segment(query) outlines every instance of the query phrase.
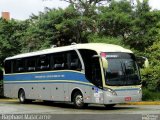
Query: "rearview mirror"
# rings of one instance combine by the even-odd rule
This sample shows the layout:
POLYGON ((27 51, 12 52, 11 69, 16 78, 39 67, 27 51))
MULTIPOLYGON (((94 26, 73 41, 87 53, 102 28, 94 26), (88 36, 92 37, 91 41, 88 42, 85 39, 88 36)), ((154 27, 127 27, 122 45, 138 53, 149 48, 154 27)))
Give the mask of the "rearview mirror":
POLYGON ((107 59, 98 55, 93 55, 92 59, 93 58, 101 58, 102 62, 102 65, 105 71, 105 74, 108 68, 108 63, 107 59))
POLYGON ((97 55, 93 55, 92 58, 100 58, 102 56, 97 55))
POLYGON ((136 57, 136 59, 137 63, 140 68, 148 68, 149 67, 149 63, 148 58, 141 56, 140 56, 136 57))

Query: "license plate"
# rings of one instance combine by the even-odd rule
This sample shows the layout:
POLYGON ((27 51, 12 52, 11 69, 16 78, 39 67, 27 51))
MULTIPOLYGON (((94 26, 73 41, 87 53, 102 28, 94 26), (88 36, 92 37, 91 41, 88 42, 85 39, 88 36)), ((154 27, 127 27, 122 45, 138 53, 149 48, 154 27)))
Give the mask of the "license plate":
POLYGON ((125 97, 125 101, 131 101, 131 97, 125 97))

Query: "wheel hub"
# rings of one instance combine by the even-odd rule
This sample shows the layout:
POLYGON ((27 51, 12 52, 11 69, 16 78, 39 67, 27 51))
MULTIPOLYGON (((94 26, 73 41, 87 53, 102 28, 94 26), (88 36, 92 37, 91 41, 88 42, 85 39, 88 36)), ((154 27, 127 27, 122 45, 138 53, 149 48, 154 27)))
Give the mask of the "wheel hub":
POLYGON ((78 95, 76 98, 76 103, 79 107, 83 102, 83 99, 81 95, 78 95))

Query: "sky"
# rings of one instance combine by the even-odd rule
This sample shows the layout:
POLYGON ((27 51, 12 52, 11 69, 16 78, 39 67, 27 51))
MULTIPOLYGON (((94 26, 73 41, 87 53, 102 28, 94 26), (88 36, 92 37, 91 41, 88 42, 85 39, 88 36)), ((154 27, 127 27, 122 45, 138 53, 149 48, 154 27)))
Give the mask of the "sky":
MULTIPOLYGON (((22 20, 28 19, 32 14, 38 15, 38 14, 40 11, 43 12, 45 7, 54 8, 64 8, 68 6, 68 3, 60 0, 0 0, 0 13, 3 12, 10 12, 10 17, 15 19, 22 20)), ((160 7, 159 0, 149 0, 149 3, 153 10, 154 9, 159 9, 160 11, 160 7)), ((1 18, 1 13, 0 16, 1 18)))
POLYGON ((1 12, 10 12, 10 17, 15 19, 22 20, 28 19, 32 14, 32 13, 36 15, 38 15, 38 14, 40 11, 43 12, 45 7, 54 8, 60 8, 58 7, 64 8, 68 6, 68 3, 63 1, 57 0, 0 0, 0 18, 1 16, 1 12))

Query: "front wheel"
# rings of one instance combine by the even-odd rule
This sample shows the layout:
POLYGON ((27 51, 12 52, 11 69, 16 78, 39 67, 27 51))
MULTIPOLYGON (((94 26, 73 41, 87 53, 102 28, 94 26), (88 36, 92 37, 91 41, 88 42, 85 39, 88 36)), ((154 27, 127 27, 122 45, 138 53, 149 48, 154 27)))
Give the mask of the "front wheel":
POLYGON ((112 108, 117 104, 107 104, 103 106, 107 107, 105 108, 112 108))
POLYGON ((75 93, 73 97, 74 106, 79 109, 83 108, 88 105, 84 103, 83 97, 82 93, 78 91, 78 92, 75 93))

